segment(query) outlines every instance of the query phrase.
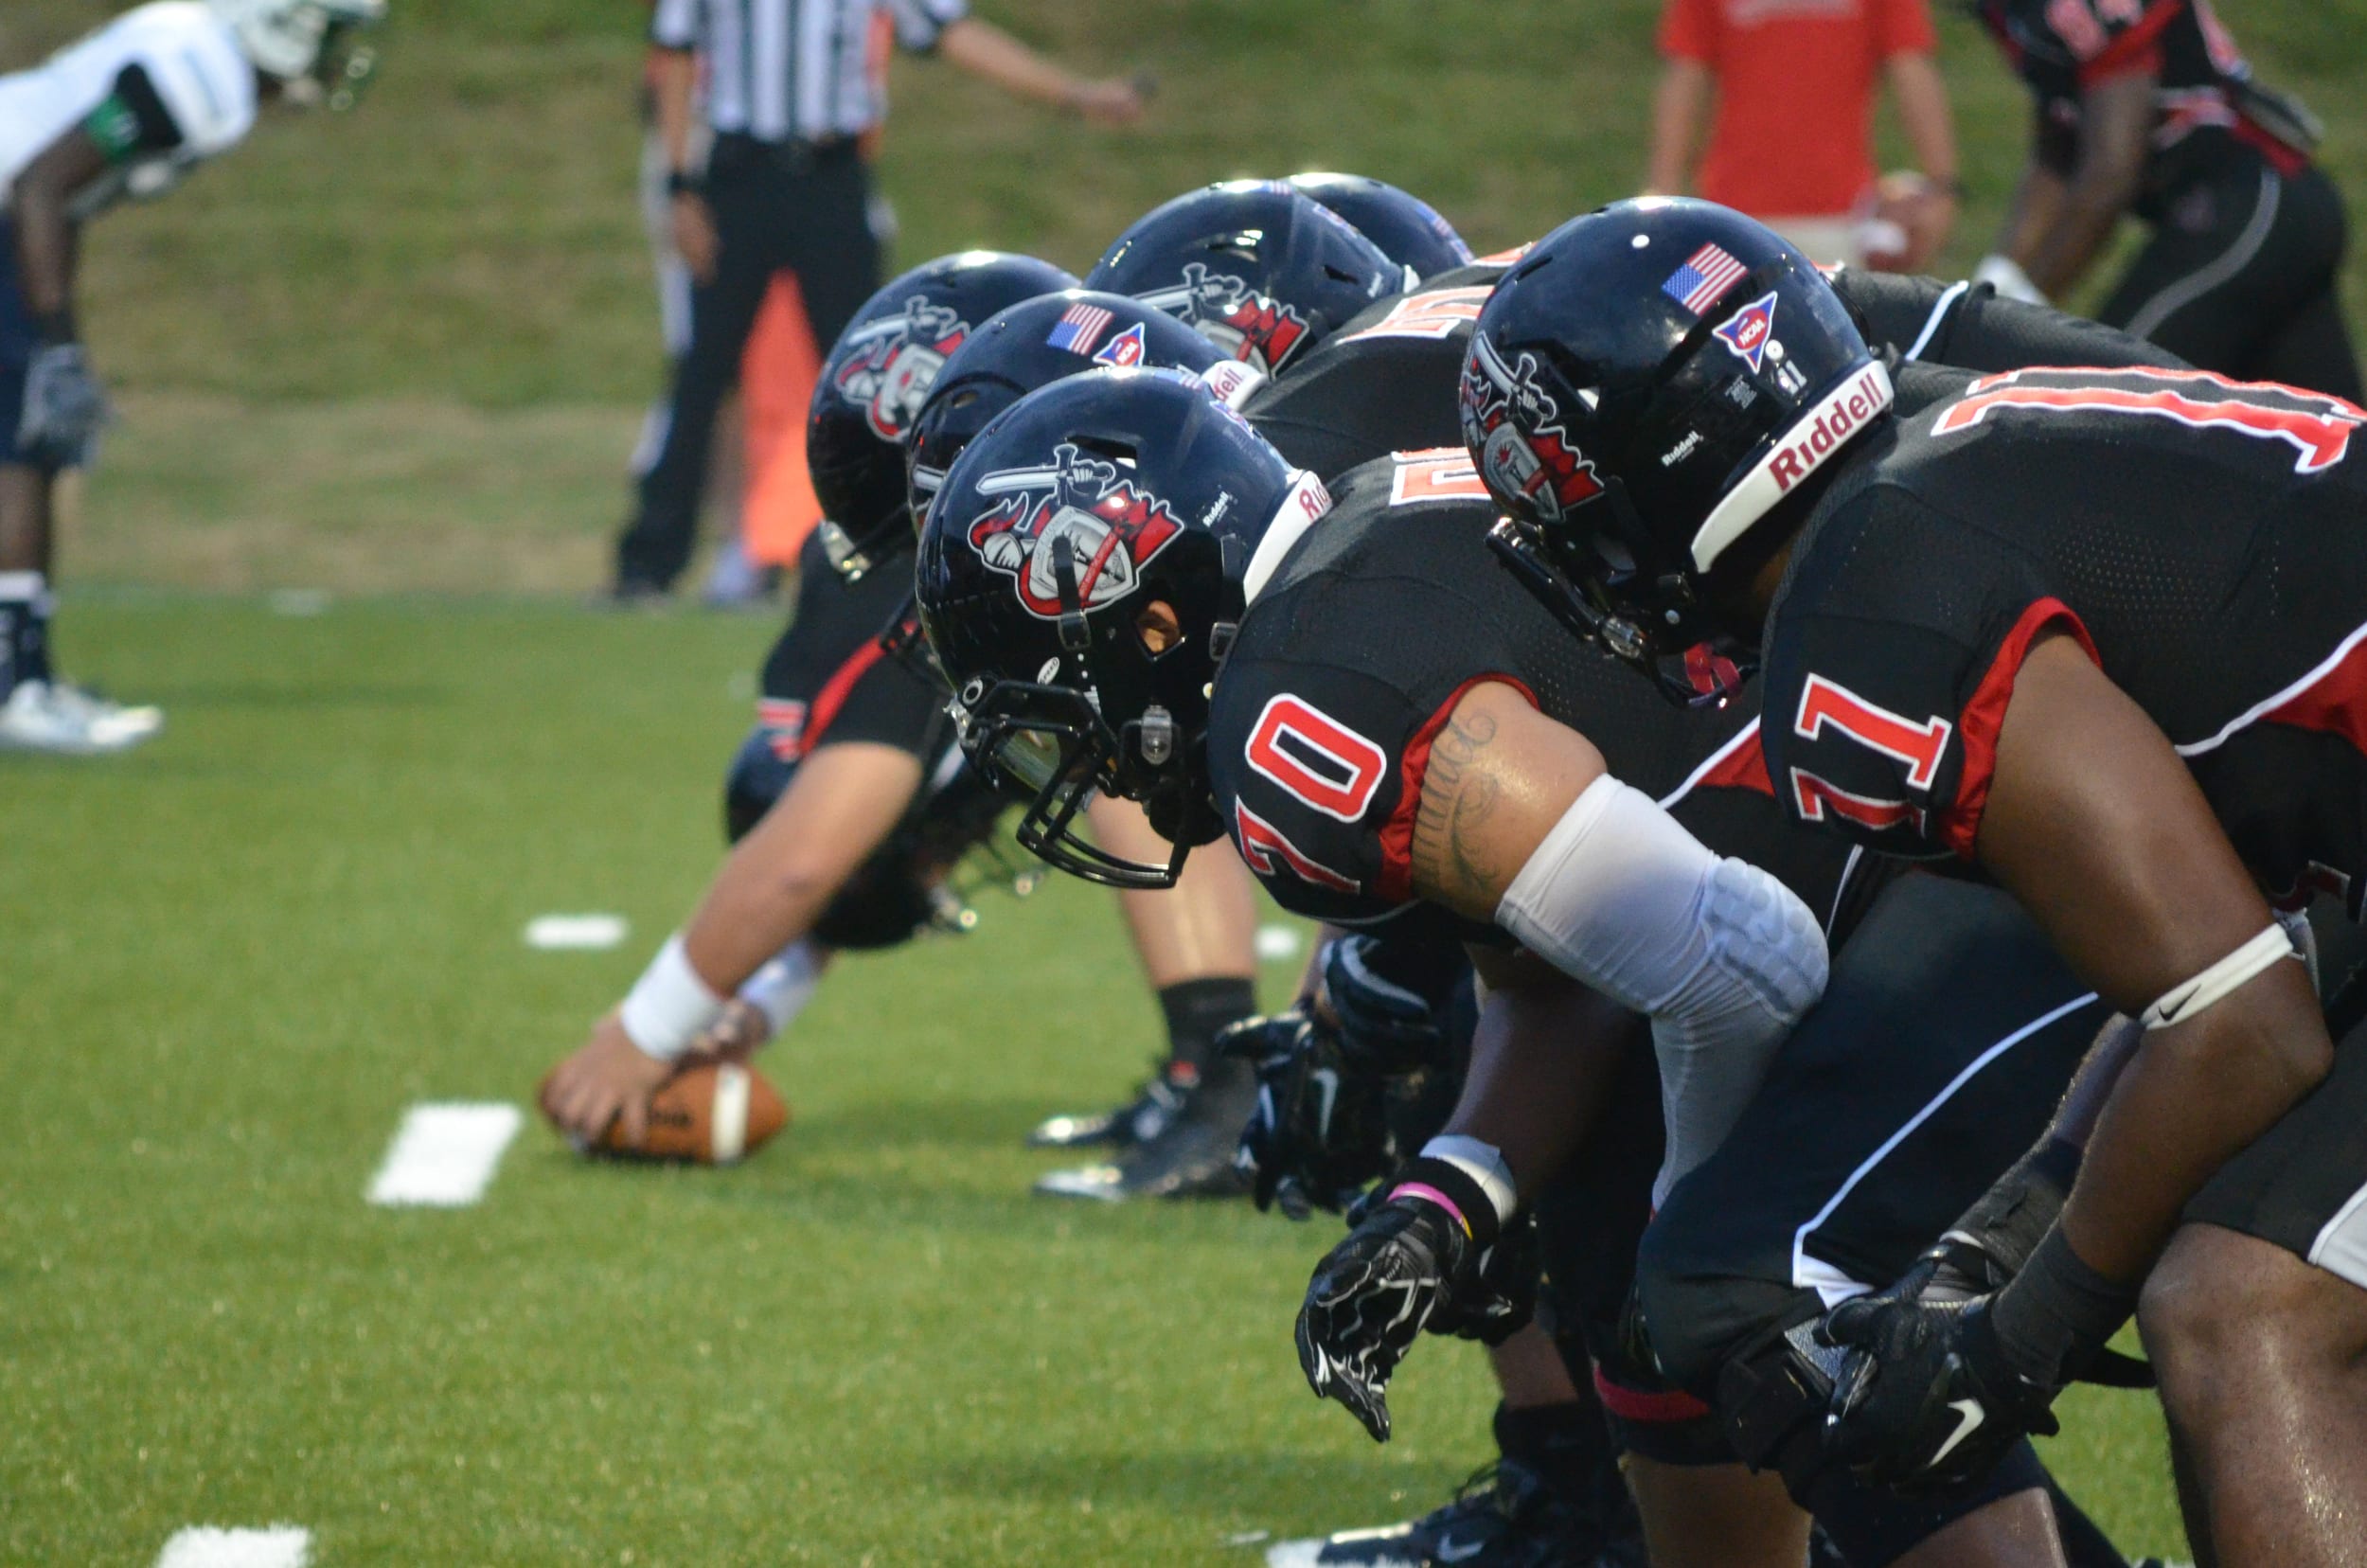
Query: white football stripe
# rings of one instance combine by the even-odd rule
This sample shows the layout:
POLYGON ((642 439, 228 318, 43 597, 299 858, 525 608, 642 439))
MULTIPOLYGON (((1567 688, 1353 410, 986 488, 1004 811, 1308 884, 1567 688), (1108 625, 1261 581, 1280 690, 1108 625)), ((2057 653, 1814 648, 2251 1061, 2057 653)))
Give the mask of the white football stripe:
POLYGON ((524 1119, 517 1106, 496 1102, 421 1103, 409 1109, 367 1193, 373 1205, 459 1207, 472 1205, 481 1199, 524 1119))
POLYGON ((263 1528, 186 1527, 169 1539, 157 1561, 157 1568, 304 1568, 310 1558, 311 1536, 309 1530, 294 1525, 277 1524, 263 1528))
POLYGON ((710 1123, 712 1157, 717 1165, 734 1164, 744 1152, 750 1096, 749 1074, 744 1067, 728 1063, 718 1068, 710 1123))

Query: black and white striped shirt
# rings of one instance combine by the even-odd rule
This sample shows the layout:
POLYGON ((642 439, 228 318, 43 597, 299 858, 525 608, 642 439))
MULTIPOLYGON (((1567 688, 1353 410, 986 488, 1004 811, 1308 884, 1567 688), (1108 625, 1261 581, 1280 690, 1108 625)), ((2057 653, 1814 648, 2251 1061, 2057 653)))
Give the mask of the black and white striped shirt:
POLYGON ((699 51, 706 57, 705 116, 715 132, 744 134, 765 141, 812 140, 863 134, 878 124, 886 111, 883 85, 870 60, 875 22, 888 17, 899 45, 917 53, 933 48, 945 28, 967 14, 967 0, 657 0, 651 27, 651 40, 661 47, 699 51))

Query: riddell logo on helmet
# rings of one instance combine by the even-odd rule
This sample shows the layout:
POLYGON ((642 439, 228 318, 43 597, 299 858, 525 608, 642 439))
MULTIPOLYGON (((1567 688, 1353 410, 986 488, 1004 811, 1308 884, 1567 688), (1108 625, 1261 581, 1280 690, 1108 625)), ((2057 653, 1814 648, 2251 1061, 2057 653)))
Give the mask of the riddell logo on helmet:
POLYGON ((1809 428, 1794 437, 1774 454, 1769 470, 1780 491, 1787 491, 1823 464, 1846 439, 1860 431, 1869 419, 1888 406, 1891 400, 1878 365, 1869 365, 1850 387, 1828 398, 1809 428))

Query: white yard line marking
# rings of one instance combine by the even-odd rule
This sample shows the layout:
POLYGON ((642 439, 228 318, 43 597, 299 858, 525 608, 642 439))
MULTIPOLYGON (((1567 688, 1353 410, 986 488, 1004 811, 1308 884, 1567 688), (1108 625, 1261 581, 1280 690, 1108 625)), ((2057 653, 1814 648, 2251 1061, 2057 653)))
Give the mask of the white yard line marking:
POLYGON ((269 597, 269 605, 274 613, 283 616, 304 618, 320 616, 329 610, 333 602, 331 595, 325 591, 311 589, 287 589, 275 592, 269 597))
POLYGON ((308 1529, 293 1525, 277 1524, 263 1528, 229 1528, 196 1526, 181 1529, 169 1539, 155 1568, 304 1568, 310 1558, 311 1535, 308 1529))
POLYGON ((1293 927, 1276 924, 1270 924, 1257 928, 1255 937, 1255 952, 1259 960, 1281 961, 1296 957, 1303 949, 1302 934, 1293 927))
POLYGON ((367 1194, 369 1203, 383 1206, 465 1207, 479 1202, 524 1119, 518 1106, 496 1102, 447 1102, 416 1104, 406 1114, 367 1194))
POLYGON ((532 918, 524 929, 523 939, 529 948, 545 951, 599 951, 614 948, 624 940, 630 930, 628 919, 619 915, 604 913, 551 914, 532 918))

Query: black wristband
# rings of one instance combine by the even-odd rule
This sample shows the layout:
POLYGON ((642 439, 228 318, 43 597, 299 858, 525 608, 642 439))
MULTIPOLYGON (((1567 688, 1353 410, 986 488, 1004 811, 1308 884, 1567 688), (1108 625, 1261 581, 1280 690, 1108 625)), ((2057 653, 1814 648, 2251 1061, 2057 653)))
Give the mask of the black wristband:
POLYGON ((2002 1354, 2016 1373, 2040 1387, 2058 1387, 2076 1375, 2127 1320, 2137 1304, 2138 1287, 2108 1280, 2078 1259, 2058 1224, 2047 1233, 2017 1277, 1995 1296, 1990 1315, 2002 1354))
MULTIPOLYGON (((1494 1244, 1502 1229, 1494 1202, 1476 1179, 1451 1162, 1431 1156, 1419 1156, 1401 1167, 1389 1183, 1392 1202, 1408 1186, 1426 1188, 1446 1199, 1475 1247, 1483 1250, 1494 1244)), ((1432 1201, 1427 1194, 1415 1194, 1424 1202, 1432 1201)))
POLYGON ((33 320, 36 331, 44 345, 50 345, 74 342, 79 337, 72 312, 70 309, 37 315, 33 320))
POLYGON ((685 195, 703 195, 705 187, 704 176, 699 174, 678 169, 667 172, 666 182, 666 189, 670 198, 685 195))
POLYGON ((1964 1238, 1988 1257, 2003 1277, 2017 1274, 2057 1219, 2079 1168, 2081 1152, 2077 1148, 2051 1136, 2014 1166, 1949 1228, 1948 1236, 1964 1238))

